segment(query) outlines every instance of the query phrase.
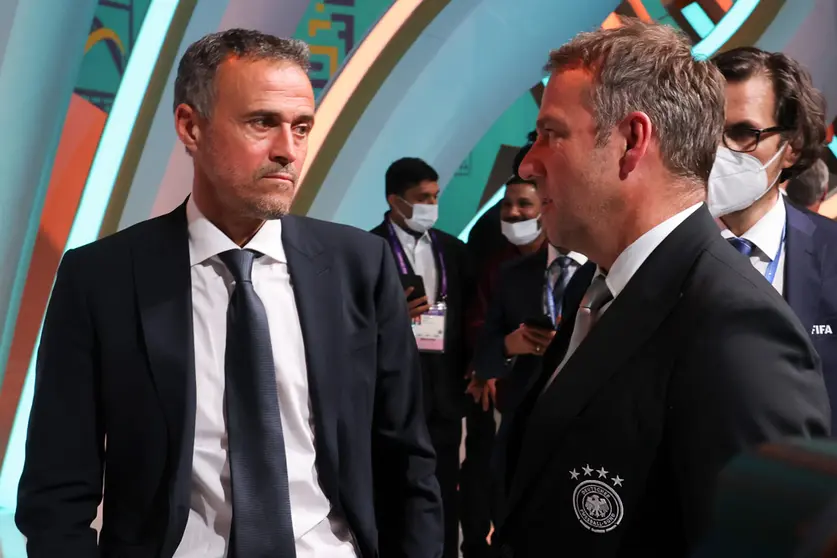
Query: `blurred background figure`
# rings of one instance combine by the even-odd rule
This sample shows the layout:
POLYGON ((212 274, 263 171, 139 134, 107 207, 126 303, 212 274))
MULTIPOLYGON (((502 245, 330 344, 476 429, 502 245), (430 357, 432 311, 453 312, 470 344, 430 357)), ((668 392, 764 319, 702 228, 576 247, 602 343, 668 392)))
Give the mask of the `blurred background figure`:
POLYGON ((788 181, 786 188, 788 198, 792 203, 805 208, 815 213, 819 211, 820 206, 827 196, 829 185, 829 172, 826 163, 822 160, 817 160, 810 168, 788 181))
POLYGON ((691 558, 837 558, 837 442, 818 440, 792 439, 781 443, 765 444, 733 459, 719 476, 717 495, 713 507, 713 519, 707 537, 691 558))

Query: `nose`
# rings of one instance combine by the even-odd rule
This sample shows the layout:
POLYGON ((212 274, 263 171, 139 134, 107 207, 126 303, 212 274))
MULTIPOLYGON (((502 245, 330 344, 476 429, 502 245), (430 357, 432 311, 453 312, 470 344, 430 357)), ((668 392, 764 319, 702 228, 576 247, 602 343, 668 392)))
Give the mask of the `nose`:
POLYGON ((275 138, 271 145, 270 157, 271 161, 286 165, 294 162, 297 158, 297 147, 294 135, 290 125, 286 125, 278 128, 275 138))
POLYGON ((533 154, 534 145, 526 154, 520 164, 518 170, 518 175, 525 180, 532 180, 537 176, 535 166, 535 158, 533 154))

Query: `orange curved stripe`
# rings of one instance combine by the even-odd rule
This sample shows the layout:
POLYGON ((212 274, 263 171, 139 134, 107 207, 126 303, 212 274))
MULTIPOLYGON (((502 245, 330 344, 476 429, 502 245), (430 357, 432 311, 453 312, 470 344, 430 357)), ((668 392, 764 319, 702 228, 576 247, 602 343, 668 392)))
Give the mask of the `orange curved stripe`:
POLYGON ((77 94, 73 94, 64 123, 40 220, 40 227, 36 238, 23 292, 10 350, 0 392, 0 457, 6 451, 22 388, 27 374, 56 271, 61 258, 107 117, 106 113, 77 94))
POLYGON ((85 48, 85 54, 96 44, 104 40, 109 40, 115 43, 123 55, 125 55, 125 49, 118 35, 112 29, 106 28, 101 28, 91 32, 88 36, 85 48))

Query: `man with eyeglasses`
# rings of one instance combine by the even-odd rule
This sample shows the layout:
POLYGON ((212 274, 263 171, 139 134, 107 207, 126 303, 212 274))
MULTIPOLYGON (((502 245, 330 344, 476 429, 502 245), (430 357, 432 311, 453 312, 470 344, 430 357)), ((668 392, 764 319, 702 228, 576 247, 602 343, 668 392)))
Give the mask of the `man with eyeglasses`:
MULTIPOLYGON (((729 50, 713 60, 726 79, 726 119, 722 144, 719 148, 709 181, 707 201, 710 211, 722 223, 722 235, 754 265, 787 301, 809 333, 822 360, 822 368, 831 401, 837 401, 837 294, 837 223, 792 204, 780 192, 779 185, 809 169, 821 157, 826 133, 824 97, 813 85, 809 74, 798 62, 781 53, 769 53, 756 48, 746 47, 729 50)), ((832 429, 837 423, 836 412, 832 418, 832 429)))

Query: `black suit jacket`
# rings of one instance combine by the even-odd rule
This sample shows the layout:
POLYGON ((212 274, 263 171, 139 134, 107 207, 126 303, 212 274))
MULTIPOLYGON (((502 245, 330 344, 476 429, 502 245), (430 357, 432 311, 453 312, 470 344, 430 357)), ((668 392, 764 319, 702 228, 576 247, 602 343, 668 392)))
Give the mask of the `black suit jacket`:
MULTIPOLYGON (((811 336, 815 347, 821 357, 823 374, 831 402, 837 402, 837 222, 793 205, 784 198, 786 206, 786 250, 783 293, 786 300, 811 336)), ((832 417, 832 433, 837 432, 837 412, 832 417)))
POLYGON ((475 374, 482 379, 498 378, 496 409, 504 413, 516 407, 526 392, 526 388, 539 373, 542 357, 537 355, 519 355, 513 362, 513 366, 507 365, 504 340, 506 336, 516 330, 525 320, 544 315, 543 300, 544 283, 548 252, 545 244, 542 250, 508 261, 499 269, 497 282, 473 358, 475 374))
MULTIPOLYGON (((744 447, 789 435, 828 435, 830 411, 817 356, 808 335, 783 299, 721 236, 704 205, 671 233, 642 265, 545 392, 535 388, 514 419, 525 421, 504 517, 499 519, 495 542, 503 558, 545 556, 561 549, 591 557, 684 556, 706 531, 718 471, 744 447)), ((572 328, 566 327, 552 345, 567 344, 572 328)))
MULTIPOLYGON (((461 419, 464 411, 466 381, 465 377, 470 359, 466 337, 466 310, 474 294, 474 279, 469 257, 466 252, 464 243, 455 237, 436 229, 432 230, 440 244, 446 268, 447 278, 447 303, 445 350, 443 354, 422 353, 420 356, 424 379, 425 407, 426 415, 434 421, 441 419, 448 421, 461 419)), ((389 246, 389 232, 385 221, 370 232, 385 239, 389 246)), ((459 443, 459 438, 454 431, 448 429, 453 437, 452 443, 459 443)), ((409 261, 405 261, 409 272, 414 273, 409 261)))
MULTIPOLYGON (((191 462, 195 422, 195 371, 187 222, 185 205, 172 212, 67 253, 60 266, 46 318, 38 356, 36 383, 16 516, 19 529, 27 537, 29 557, 172 557, 182 536, 190 506, 191 462), (96 533, 89 527, 97 512, 105 468, 103 525, 97 550, 96 533)), ((442 553, 441 507, 434 458, 422 414, 419 363, 395 266, 385 242, 356 229, 289 215, 283 219, 283 239, 304 339, 316 439, 316 463, 323 492, 348 521, 364 558, 379 556, 437 557, 442 553)))

